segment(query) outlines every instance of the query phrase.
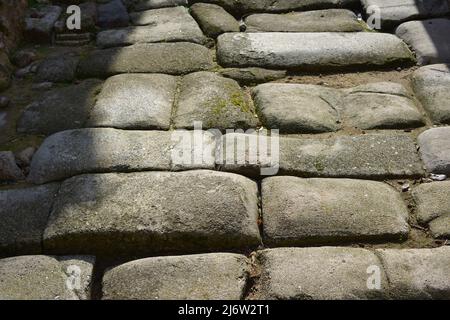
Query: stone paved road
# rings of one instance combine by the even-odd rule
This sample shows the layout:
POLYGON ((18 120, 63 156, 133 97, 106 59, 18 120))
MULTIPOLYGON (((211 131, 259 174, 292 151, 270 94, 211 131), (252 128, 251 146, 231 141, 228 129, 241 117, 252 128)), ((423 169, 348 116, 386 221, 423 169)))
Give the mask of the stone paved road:
POLYGON ((83 4, 83 34, 57 28, 64 6, 43 6, 27 20, 26 38, 42 42, 37 47, 24 46, 14 58, 15 73, 11 88, 0 93, 0 299, 450 299, 450 100, 449 3, 445 0, 431 0, 419 5, 412 0, 328 0, 308 1, 230 0, 114 0, 83 4), (375 4, 382 11, 381 30, 373 30, 357 15, 375 4), (66 286, 73 267, 81 271, 81 285, 77 290, 66 286), (374 269, 379 276, 376 289, 367 284, 374 269))

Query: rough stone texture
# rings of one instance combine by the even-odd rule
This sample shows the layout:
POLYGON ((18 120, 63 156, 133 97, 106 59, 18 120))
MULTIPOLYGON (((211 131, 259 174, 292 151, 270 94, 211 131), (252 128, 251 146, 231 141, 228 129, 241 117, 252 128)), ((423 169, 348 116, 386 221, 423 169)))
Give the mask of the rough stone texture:
POLYGON ((166 7, 185 6, 188 4, 188 0, 138 0, 136 4, 133 5, 134 10, 138 11, 142 11, 144 10, 162 8, 166 7))
POLYGON ((11 151, 0 151, 0 181, 14 181, 19 180, 24 178, 23 174, 19 167, 17 166, 14 155, 11 151))
POLYGON ((437 238, 450 238, 450 227, 449 223, 450 213, 450 181, 445 181, 443 182, 437 182, 422 184, 413 189, 413 195, 416 205, 417 220, 424 225, 429 224, 430 230, 433 236, 437 238))
POLYGON ((78 174, 102 172, 122 172, 150 170, 178 170, 200 168, 210 169, 214 168, 214 155, 215 141, 212 134, 198 133, 200 141, 195 142, 193 132, 180 132, 176 133, 164 131, 128 131, 106 128, 98 128, 94 129, 82 129, 59 132, 47 138, 33 157, 29 178, 31 182, 40 184, 45 182, 64 179, 78 174), (177 163, 172 155, 182 153, 180 157, 187 156, 187 163, 177 163), (192 159, 191 154, 195 154, 196 158, 192 159), (203 146, 199 143, 203 138, 203 146))
POLYGON ((408 221, 408 209, 398 193, 392 188, 380 182, 354 180, 346 179, 305 179, 294 177, 275 177, 262 180, 262 202, 264 225, 264 234, 265 244, 275 246, 293 246, 327 244, 335 244, 341 242, 405 240, 409 231, 408 221))
MULTIPOLYGON (((0 299, 16 300, 78 300, 90 297, 86 294, 90 291, 90 287, 83 287, 91 284, 81 280, 82 289, 80 291, 86 293, 78 296, 78 290, 71 290, 66 283, 72 281, 64 271, 64 264, 57 260, 61 258, 65 261, 65 257, 56 257, 38 255, 34 256, 23 256, 8 258, 0 260, 0 291, 0 299)), ((89 273, 84 277, 91 277, 93 266, 89 261, 93 261, 93 257, 72 257, 72 265, 77 266, 85 273, 89 273)))
POLYGON ((424 120, 407 90, 400 84, 388 82, 381 82, 364 85, 344 90, 338 90, 321 86, 296 84, 262 84, 253 89, 253 94, 257 110, 262 121, 267 128, 278 129, 284 133, 315 133, 335 131, 341 127, 341 123, 346 127, 354 127, 366 130, 373 129, 391 129, 414 128, 424 125, 424 120))
POLYGON ((4 190, 0 190, 0 219, 2 222, 0 225, 0 256, 24 254, 36 254, 42 252, 41 243, 43 234, 51 208, 53 201, 58 189, 58 184, 48 184, 43 186, 27 188, 4 190))
POLYGON ((423 67, 414 72, 412 79, 412 84, 415 92, 418 98, 435 124, 450 124, 450 92, 448 89, 450 86, 450 65, 441 64, 437 65, 432 65, 423 67))
POLYGON ((286 68, 297 69, 308 68, 323 69, 348 67, 353 66, 366 67, 370 66, 399 65, 413 62, 414 58, 405 43, 393 35, 387 34, 365 32, 347 33, 275 33, 227 33, 218 37, 218 60, 221 65, 228 67, 247 67, 286 68))
POLYGON ((370 275, 366 270, 371 266, 382 267, 376 256, 368 250, 356 248, 324 247, 320 248, 286 248, 258 251, 258 258, 262 264, 261 285, 261 295, 263 299, 300 300, 321 299, 366 299, 383 298, 387 283, 385 275, 381 272, 381 280, 382 290, 372 290, 367 288, 367 280, 370 275))
POLYGON ((198 72, 183 77, 178 98, 177 110, 174 120, 174 124, 176 128, 193 129, 195 121, 201 121, 204 129, 213 128, 222 130, 230 128, 244 128, 255 127, 257 122, 251 107, 249 100, 236 81, 222 77, 216 74, 208 72, 198 72))
POLYGON ((75 79, 76 71, 78 65, 79 57, 65 54, 62 55, 50 57, 41 62, 38 67, 36 75, 36 81, 41 82, 49 81, 52 82, 70 82, 75 79))
POLYGON ((257 14, 251 15, 245 18, 246 32, 356 32, 364 30, 363 24, 358 21, 356 16, 351 10, 337 9, 331 9, 327 10, 321 10, 302 12, 295 12, 284 14, 257 14))
POLYGON ((29 105, 24 112, 18 123, 18 132, 25 133, 51 134, 59 131, 84 127, 89 116, 91 110, 95 103, 96 96, 101 88, 101 81, 97 80, 85 80, 79 84, 51 90, 49 93, 45 94, 43 98, 29 105))
MULTIPOLYGON (((222 138, 216 153, 216 159, 223 158, 227 160, 220 163, 220 169, 247 175, 261 175, 260 170, 268 165, 274 166, 279 163, 280 174, 310 177, 356 178, 382 180, 389 178, 412 177, 423 177, 424 173, 421 162, 417 153, 414 141, 408 135, 391 133, 387 134, 370 134, 355 136, 341 136, 330 138, 306 138, 279 137, 279 155, 275 152, 264 155, 265 151, 259 150, 259 163, 245 161, 241 163, 234 160, 243 156, 249 157, 249 147, 242 143, 248 135, 238 134, 227 134, 222 138), (224 150, 224 146, 232 144, 233 148, 224 150), (236 139, 240 141, 237 147, 233 146, 236 139), (235 150, 239 150, 237 158, 235 150)), ((266 144, 278 150, 275 139, 267 138, 266 144)))
POLYGON ((91 299, 91 288, 93 281, 93 272, 96 259, 94 256, 58 256, 54 257, 60 262, 62 268, 66 275, 70 278, 69 282, 73 281, 75 285, 73 288, 74 292, 80 300, 87 300, 91 299), (80 287, 77 286, 79 281, 80 287))
POLYGON ((283 133, 316 133, 334 131, 338 130, 340 126, 338 122, 339 117, 336 110, 336 106, 340 97, 340 91, 319 86, 288 84, 262 84, 253 89, 252 93, 257 111, 264 125, 271 129, 278 129, 283 133))
POLYGON ((100 32, 97 36, 97 46, 102 47, 107 47, 124 46, 139 43, 166 42, 176 42, 183 41, 204 44, 206 39, 200 28, 195 21, 189 14, 187 9, 183 7, 177 7, 173 8, 164 8, 135 13, 131 15, 132 23, 139 26, 130 27, 122 29, 113 29, 100 32))
POLYGON ((418 144, 420 148, 420 153, 423 161, 428 172, 450 176, 450 127, 442 127, 440 128, 432 128, 422 133, 418 138, 418 144))
POLYGON ((401 250, 385 249, 376 251, 381 260, 390 284, 389 296, 398 299, 450 299, 450 247, 442 247, 434 249, 415 249, 401 250))
POLYGON ((235 254, 219 253, 197 255, 149 258, 138 260, 124 264, 107 271, 103 279, 103 299, 109 300, 114 299, 177 300, 237 300, 242 299, 249 270, 245 256, 235 254))
POLYGON ((190 11, 192 15, 197 21, 205 34, 210 37, 215 38, 219 35, 226 32, 240 32, 240 27, 239 22, 231 15, 218 5, 202 3, 196 3, 190 7, 190 11))
POLYGON ((272 81, 280 79, 286 77, 287 72, 282 70, 272 70, 260 68, 241 68, 243 69, 235 68, 226 68, 219 71, 222 76, 233 79, 240 83, 242 85, 253 85, 272 81))
POLYGON ((207 70, 213 68, 212 56, 210 52, 207 48, 197 44, 189 43, 166 43, 162 44, 157 43, 153 44, 137 44, 132 46, 121 48, 113 48, 94 51, 81 60, 78 70, 78 74, 82 77, 106 77, 122 73, 152 73, 183 74, 203 70, 207 70))
POLYGON ((40 42, 49 43, 52 41, 53 29, 55 23, 58 19, 62 12, 62 8, 59 6, 46 5, 31 9, 29 13, 30 16, 25 19, 25 37, 27 41, 36 42, 40 42))
POLYGON ((160 74, 121 74, 107 79, 88 120, 88 126, 110 127, 134 129, 161 129, 165 130, 169 129, 171 113, 177 87, 177 78, 172 76, 160 74))
POLYGON ((65 252, 84 253, 102 255, 123 255, 165 253, 181 253, 225 250, 258 246, 260 239, 258 225, 257 187, 256 183, 242 176, 211 171, 189 171, 180 173, 160 172, 153 172, 121 174, 84 175, 72 178, 62 183, 59 196, 54 205, 44 236, 44 246, 47 251, 54 253, 65 252))
POLYGON ((441 63, 450 63, 450 41, 448 35, 448 31, 450 28, 450 19, 439 18, 421 21, 412 21, 401 24, 396 31, 396 35, 405 41, 415 52, 419 64, 423 65, 441 63))
POLYGON ((285 0, 280 0, 276 1, 270 0, 193 0, 193 2, 201 2, 217 4, 233 12, 241 14, 251 12, 279 12, 302 11, 333 8, 351 7, 359 4, 359 0, 303 0, 299 1, 285 0))
POLYGON ((129 16, 126 8, 123 4, 121 0, 111 0, 110 2, 99 4, 97 8, 97 24, 102 28, 108 29, 109 28, 115 28, 124 27, 129 24, 129 16))
POLYGON ((361 0, 365 13, 370 6, 377 6, 380 10, 381 25, 382 29, 389 29, 394 27, 405 21, 441 16, 450 13, 450 8, 447 0, 427 0, 423 1, 411 0, 361 0))

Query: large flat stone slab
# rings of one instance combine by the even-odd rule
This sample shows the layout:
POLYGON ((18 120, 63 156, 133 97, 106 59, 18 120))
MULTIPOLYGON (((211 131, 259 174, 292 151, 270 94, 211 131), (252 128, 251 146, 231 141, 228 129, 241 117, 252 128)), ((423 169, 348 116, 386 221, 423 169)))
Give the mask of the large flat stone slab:
POLYGON ((285 14, 274 14, 264 13, 251 15, 245 18, 246 32, 356 32, 364 30, 363 24, 358 21, 356 16, 352 11, 343 9, 329 9, 327 10, 319 10, 303 12, 293 12, 285 14))
POLYGON ((265 244, 273 246, 294 246, 345 243, 371 241, 382 242, 405 240, 409 231, 408 221, 408 209, 396 190, 383 183, 379 182, 344 179, 305 179, 294 177, 274 177, 263 180, 262 185, 262 202, 264 225, 264 234, 265 244))
POLYGON ((177 88, 177 78, 172 76, 161 74, 120 74, 107 79, 91 113, 88 122, 88 126, 101 127, 111 127, 127 129, 159 129, 168 130, 170 126, 170 122, 171 114, 177 88))
POLYGON ((418 138, 418 144, 420 148, 420 153, 423 161, 428 172, 438 174, 444 174, 450 177, 450 127, 441 127, 439 128, 432 128, 422 133, 418 138))
POLYGON ((165 172, 145 172, 141 173, 84 175, 72 178, 62 183, 59 195, 54 205, 44 236, 44 246, 46 251, 53 253, 63 252, 86 253, 100 255, 123 255, 130 256, 134 254, 191 253, 235 249, 243 249, 257 246, 260 242, 258 223, 257 187, 256 183, 242 176, 205 170, 175 173, 165 172))
POLYGON ((197 72, 183 77, 181 84, 180 89, 174 122, 175 128, 181 128, 190 129, 194 128, 194 122, 201 121, 203 128, 207 129, 212 128, 223 130, 231 128, 240 128, 245 129, 251 127, 256 127, 257 121, 248 97, 244 93, 238 83, 234 80, 222 77, 214 73, 208 72, 197 72))
POLYGON ((375 6, 380 10, 379 13, 381 20, 381 25, 382 29, 389 29, 399 25, 400 23, 411 20, 416 20, 440 16, 450 13, 450 7, 447 0, 428 0, 424 1, 410 0, 361 0, 364 9, 366 13, 371 6, 375 6))
POLYGON ((100 32, 97 36, 97 46, 105 48, 109 47, 124 46, 139 43, 168 42, 192 42, 201 44, 205 43, 206 39, 198 25, 185 7, 175 7, 173 8, 164 8, 134 13, 130 16, 132 21, 135 26, 129 27, 122 29, 113 29, 100 32))
POLYGON ((369 299, 379 299, 384 297, 384 291, 387 285, 387 279, 382 271, 380 275, 382 290, 368 289, 367 281, 370 275, 367 271, 369 267, 375 266, 381 269, 381 263, 374 254, 367 250, 356 248, 324 247, 320 248, 284 248, 259 251, 258 258, 262 265, 261 284, 261 299, 292 300, 369 299))
POLYGON ((437 182, 422 184, 413 189, 413 195, 416 206, 417 219, 421 224, 428 225, 433 236, 437 238, 450 238, 450 227, 449 223, 450 215, 450 181, 445 181, 443 182, 437 182))
POLYGON ((90 77, 98 77, 105 78, 116 74, 125 73, 154 73, 181 74, 210 69, 214 67, 211 53, 206 47, 196 44, 184 42, 182 43, 166 43, 138 44, 122 48, 113 48, 95 51, 89 54, 80 61, 78 71, 78 75, 85 78, 90 77))
POLYGON ((414 140, 406 134, 388 133, 390 134, 368 134, 356 136, 339 136, 331 138, 297 137, 280 137, 278 142, 272 138, 266 138, 265 145, 271 146, 271 150, 259 148, 258 162, 254 160, 253 146, 245 145, 250 135, 240 134, 228 134, 223 136, 216 153, 216 161, 222 170, 254 176, 261 176, 261 169, 268 167, 276 168, 279 163, 279 173, 285 175, 292 175, 306 177, 356 178, 380 180, 404 177, 423 177, 424 173, 414 140))
POLYGON ((55 257, 39 255, 33 256, 23 256, 1 259, 0 264, 0 299, 5 300, 85 300, 90 298, 91 282, 95 258, 84 256, 67 256, 55 257))
POLYGON ((196 255, 168 257, 157 257, 133 261, 114 268, 106 272, 103 279, 103 299, 110 300, 114 299, 125 300, 129 299, 146 300, 241 300, 243 296, 249 269, 245 256, 234 254, 218 253, 196 255))
POLYGON ((416 55, 418 63, 422 65, 441 63, 450 63, 450 41, 447 30, 450 30, 450 19, 441 18, 437 19, 432 19, 421 21, 412 21, 403 23, 397 28, 396 35, 405 41, 414 51, 416 55))
POLYGON ((27 107, 19 120, 17 129, 19 133, 50 134, 64 130, 80 128, 85 126, 95 102, 96 97, 101 89, 102 82, 98 80, 86 80, 78 84, 52 90, 42 98, 34 102, 27 107))
POLYGON ((27 254, 37 254, 42 252, 41 242, 43 234, 51 208, 59 186, 58 184, 49 184, 37 187, 4 190, 0 190, 0 219, 2 222, 0 225, 0 256, 27 254))
POLYGON ((406 299, 410 300, 419 299, 443 299, 447 300, 450 299, 450 272, 449 268, 450 262, 450 247, 444 245, 444 247, 433 249, 407 249, 403 250, 385 249, 376 251, 381 260, 390 284, 389 296, 394 299, 406 299))
POLYGON ((54 134, 45 140, 33 157, 30 174, 28 178, 31 182, 40 184, 46 182, 64 179, 76 175, 86 173, 111 172, 123 172, 149 170, 178 170, 199 168, 214 169, 214 151, 216 143, 213 134, 198 132, 196 136, 191 132, 179 132, 175 133, 164 131, 128 131, 106 128, 95 128, 64 131, 54 134))
POLYGON ((215 38, 219 35, 226 32, 240 32, 240 24, 232 15, 227 12, 221 7, 217 5, 213 4, 201 3, 196 3, 190 7, 190 12, 194 18, 195 18, 206 35, 210 37, 215 38))
POLYGON ((414 72, 412 78, 412 82, 415 93, 432 120, 436 124, 450 124, 450 92, 448 89, 450 86, 450 65, 446 64, 439 64, 437 65, 432 65, 423 67, 414 72))
POLYGON ((342 33, 281 33, 276 32, 272 33, 227 33, 218 37, 218 60, 221 65, 227 67, 254 67, 302 69, 327 69, 332 68, 381 66, 410 64, 415 60, 405 43, 394 35, 368 32, 342 33))

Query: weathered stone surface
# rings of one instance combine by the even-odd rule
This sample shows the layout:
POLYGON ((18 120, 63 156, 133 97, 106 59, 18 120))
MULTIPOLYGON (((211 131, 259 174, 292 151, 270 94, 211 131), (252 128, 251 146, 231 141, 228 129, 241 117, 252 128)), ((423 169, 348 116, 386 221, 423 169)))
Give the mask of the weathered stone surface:
POLYGON ((121 74, 107 79, 88 120, 88 126, 110 127, 134 129, 169 129, 172 106, 174 102, 177 85, 177 78, 172 76, 160 74, 121 74))
POLYGON ((261 295, 263 299, 301 300, 308 299, 363 299, 384 298, 383 291, 387 285, 385 274, 381 273, 381 280, 382 290, 370 290, 367 286, 368 275, 367 271, 370 266, 382 267, 376 256, 368 250, 356 248, 323 247, 321 248, 286 248, 258 251, 258 258, 262 264, 261 287, 261 295))
POLYGON ((280 0, 276 1, 270 0, 195 0, 192 2, 201 2, 217 4, 233 12, 239 13, 241 14, 251 12, 279 12, 302 11, 322 9, 349 7, 359 4, 359 0, 303 0, 299 1, 285 0, 280 0))
POLYGON ((341 117, 345 126, 354 127, 366 130, 373 129, 398 129, 419 127, 426 124, 411 95, 401 84, 389 82, 380 82, 363 85, 344 91, 346 93, 339 107, 341 117))
MULTIPOLYGON (((81 281, 81 290, 71 290, 67 284, 72 281, 69 274, 64 273, 64 264, 57 260, 61 258, 63 262, 66 257, 56 257, 37 255, 35 256, 23 256, 8 258, 0 260, 0 292, 0 299, 25 300, 77 300, 89 298, 90 284, 85 281, 81 281), (78 295, 79 292, 84 292, 84 294, 78 295)), ((79 267, 82 272, 83 277, 91 277, 93 267, 92 263, 93 257, 72 257, 71 264, 75 267, 79 267)))
POLYGON ((136 4, 135 3, 133 7, 135 11, 142 11, 150 9, 154 9, 168 7, 182 6, 186 6, 189 2, 186 0, 138 0, 136 4))
POLYGON ((193 17, 195 18, 206 35, 210 37, 215 38, 219 35, 226 32, 240 32, 240 26, 238 21, 221 7, 217 5, 204 3, 196 3, 190 7, 190 11, 193 17))
POLYGON ((274 32, 272 33, 227 33, 218 37, 218 59, 220 64, 227 67, 255 67, 300 69, 305 68, 340 68, 354 66, 368 67, 369 66, 398 65, 406 63, 412 63, 414 59, 406 44, 395 36, 388 34, 363 32, 349 33, 282 33, 274 32))
POLYGON ((242 299, 249 270, 245 256, 234 254, 218 253, 196 255, 149 258, 130 262, 119 266, 107 271, 103 279, 103 299, 109 300, 114 299, 122 300, 127 299, 164 300, 237 300, 242 299))
POLYGON ((198 25, 185 7, 176 7, 174 8, 165 8, 133 13, 131 17, 133 24, 139 25, 122 29, 113 29, 100 32, 97 36, 97 45, 100 47, 108 47, 123 46, 138 43, 167 42, 177 42, 182 41, 198 43, 205 43, 206 39, 198 25))
POLYGON ((245 18, 246 32, 356 32, 365 30, 362 24, 358 21, 356 16, 352 11, 343 9, 330 9, 328 10, 321 10, 302 12, 295 12, 284 14, 254 14, 245 18))
POLYGON ((29 14, 30 16, 25 19, 25 36, 28 41, 37 42, 45 42, 50 43, 52 40, 53 28, 55 23, 59 17, 62 12, 62 8, 59 6, 46 5, 31 9, 29 14))
POLYGON ((423 67, 414 72, 412 79, 413 88, 418 98, 419 99, 434 123, 439 124, 450 124, 450 92, 448 89, 450 86, 450 65, 442 64, 437 65, 432 65, 423 67))
POLYGON ((259 68, 228 68, 222 69, 219 72, 222 76, 233 79, 240 83, 242 85, 253 85, 276 80, 286 77, 287 72, 282 70, 274 70, 259 68))
POLYGON ((24 254, 34 254, 41 253, 41 241, 54 198, 58 189, 58 184, 48 184, 43 186, 28 188, 5 190, 0 190, 0 219, 2 222, 0 225, 0 256, 24 254))
POLYGON ((450 63, 450 41, 448 35, 448 31, 450 28, 450 19, 439 18, 421 21, 412 21, 401 24, 396 31, 396 35, 405 41, 415 52, 419 64, 423 65, 441 63, 450 63))
POLYGON ((79 57, 65 54, 63 55, 49 57, 39 64, 36 75, 36 81, 41 82, 49 81, 52 82, 70 82, 75 79, 76 71, 79 61, 79 57))
POLYGON ((69 277, 68 282, 74 284, 73 289, 79 300, 87 300, 91 299, 91 288, 93 281, 93 271, 96 259, 94 256, 58 256, 54 258, 56 258, 59 262, 65 274, 69 277))
POLYGON ((78 84, 52 90, 41 99, 29 105, 24 112, 18 123, 18 131, 25 133, 51 134, 59 131, 84 127, 89 116, 91 110, 95 103, 96 96, 101 88, 101 81, 97 80, 86 80, 78 84))
POLYGON ((450 7, 446 0, 428 0, 424 1, 410 0, 362 0, 363 7, 366 12, 370 6, 374 6, 378 7, 381 20, 381 28, 386 29, 392 28, 403 22, 410 20, 420 19, 441 16, 450 13, 450 7))
POLYGON ((422 133, 418 138, 418 144, 420 148, 420 153, 423 161, 428 172, 450 176, 450 127, 441 127, 439 128, 432 128, 422 133))
POLYGON ((252 93, 257 111, 263 123, 267 128, 274 129, 278 129, 284 133, 316 133, 334 131, 338 130, 340 126, 338 123, 339 117, 336 110, 336 106, 340 98, 340 91, 319 86, 307 85, 285 84, 262 84, 253 89, 252 93))
POLYGON ((112 0, 106 3, 99 4, 97 8, 97 24, 102 28, 115 28, 124 27, 129 24, 129 18, 127 10, 121 0, 112 0))
POLYGON ((376 251, 381 260, 390 284, 389 295, 395 299, 450 299, 450 247, 442 247, 434 249, 415 249, 401 250, 385 249, 376 251))
POLYGON ((54 205, 44 236, 44 247, 49 252, 56 253, 60 252, 93 253, 101 255, 127 255, 140 254, 201 252, 213 250, 225 250, 257 246, 260 241, 258 226, 257 188, 256 183, 242 176, 212 171, 190 171, 177 173, 163 172, 147 172, 141 173, 84 175, 72 178, 62 183, 59 196, 54 205))
POLYGON ((276 139, 267 138, 266 144, 270 146, 272 151, 268 155, 266 150, 259 150, 260 154, 257 163, 248 161, 240 162, 235 161, 253 154, 245 143, 245 138, 250 135, 234 134, 227 134, 222 138, 216 153, 216 161, 223 158, 227 160, 219 163, 221 170, 236 172, 248 175, 261 175, 260 170, 268 165, 273 167, 279 164, 280 173, 286 175, 293 175, 305 177, 326 177, 380 179, 406 177, 420 177, 424 176, 422 165, 416 150, 414 140, 405 134, 388 133, 390 134, 370 134, 355 136, 341 136, 330 138, 315 138, 307 137, 303 138, 285 137, 279 137, 279 154, 276 139), (236 139, 240 141, 235 148, 233 144, 236 139), (225 150, 224 146, 233 145, 225 150), (235 150, 239 150, 238 155, 235 150))
POLYGON ((215 141, 212 134, 198 132, 200 141, 195 142, 193 132, 141 131, 126 131, 108 128, 97 128, 95 129, 82 129, 59 132, 47 138, 33 157, 29 178, 31 182, 40 184, 45 182, 64 179, 78 174, 102 172, 122 172, 152 170, 178 170, 200 168, 210 169, 214 168, 214 155, 215 141), (175 156, 181 153, 180 157, 187 157, 187 163, 177 163, 175 156), (191 154, 197 157, 192 160, 191 154))
POLYGON ((14 181, 19 180, 24 178, 23 174, 19 167, 18 167, 16 163, 14 154, 10 151, 0 151, 0 181, 14 181))
POLYGON ((262 202, 264 225, 264 234, 265 244, 276 246, 295 246, 358 241, 374 241, 405 240, 409 231, 408 220, 408 209, 398 193, 392 188, 380 182, 354 180, 346 179, 305 179, 294 177, 274 177, 263 180, 262 187, 262 202))
POLYGON ((424 120, 407 90, 400 84, 388 82, 368 84, 345 90, 338 90, 321 86, 296 84, 263 84, 253 89, 253 94, 258 113, 265 126, 286 133, 318 133, 338 130, 342 124, 347 127, 354 127, 366 130, 371 129, 392 129, 413 128, 424 125, 424 120))
POLYGON ((243 128, 256 127, 257 122, 248 99, 236 81, 222 77, 216 74, 209 72, 199 72, 187 75, 183 78, 178 98, 177 111, 174 121, 175 128, 193 129, 195 121, 201 121, 204 129, 214 128, 222 130, 230 128, 243 128))
POLYGON ((422 224, 429 224, 432 235, 436 237, 450 237, 450 226, 448 223, 450 215, 450 181, 445 181, 443 182, 436 182, 418 185, 418 187, 413 189, 413 195, 416 205, 417 220, 422 224))
POLYGON ((153 44, 137 44, 132 46, 121 48, 113 48, 95 51, 81 60, 78 70, 78 74, 82 77, 106 77, 122 73, 152 73, 183 74, 203 70, 207 70, 213 68, 212 56, 210 52, 207 48, 197 44, 189 43, 157 43, 153 44))

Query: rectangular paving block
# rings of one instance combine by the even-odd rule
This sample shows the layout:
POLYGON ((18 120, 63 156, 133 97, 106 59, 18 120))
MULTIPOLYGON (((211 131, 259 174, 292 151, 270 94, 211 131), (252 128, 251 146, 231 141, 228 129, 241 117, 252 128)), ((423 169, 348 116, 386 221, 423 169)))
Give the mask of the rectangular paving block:
POLYGON ((29 255, 0 259, 0 300, 88 300, 91 296, 91 287, 95 257, 89 256, 59 256, 29 255))
POLYGON ((420 148, 420 153, 426 169, 429 173, 444 174, 450 177, 450 127, 439 127, 437 128, 433 128, 426 131, 419 135, 418 140, 418 144, 420 148))
POLYGON ((414 57, 405 43, 394 35, 388 34, 364 32, 346 33, 331 33, 327 32, 305 33, 284 33, 275 32, 271 33, 229 33, 219 36, 217 54, 219 64, 225 67, 259 67, 289 69, 323 69, 353 67, 357 66, 363 68, 377 66, 397 65, 410 64, 414 62, 414 57))
POLYGON ((214 67, 212 55, 209 49, 203 46, 197 44, 185 42, 178 43, 162 43, 136 44, 131 46, 119 48, 112 48, 93 51, 81 59, 77 71, 78 76, 84 78, 95 77, 105 78, 116 74, 125 73, 158 73, 175 74, 175 75, 210 69, 214 67))
POLYGON ((4 190, 0 190, 0 256, 27 254, 38 254, 42 252, 41 241, 54 200, 60 184, 54 183, 41 186, 35 187, 4 190))
POLYGON ((405 240, 409 232, 408 219, 408 209, 397 191, 389 186, 380 182, 344 179, 306 179, 294 177, 273 177, 264 179, 262 183, 262 202, 264 227, 264 244, 272 246, 295 246, 359 242, 382 242, 405 240))
POLYGON ((122 174, 101 174, 77 176, 63 182, 44 234, 44 247, 47 252, 57 254, 63 252, 116 256, 181 253, 193 253, 224 250, 253 248, 260 244, 258 224, 257 184, 249 179, 238 175, 205 170, 174 173, 168 172, 149 172, 122 174))
POLYGON ((265 299, 288 300, 307 300, 378 299, 386 297, 384 293, 388 283, 379 260, 373 253, 368 250, 356 248, 322 247, 320 248, 284 248, 264 250, 257 253, 257 257, 261 264, 260 293, 260 298, 265 299), (372 267, 378 268, 380 278, 381 290, 369 289, 367 285, 369 276, 367 270, 372 267))
POLYGON ((414 50, 418 64, 423 65, 442 63, 450 63, 450 40, 448 36, 448 31, 450 28, 450 19, 446 18, 439 18, 420 21, 411 21, 401 24, 396 30, 396 35, 403 40, 414 50))
POLYGON ((261 168, 274 167, 279 163, 279 173, 285 175, 292 175, 306 177, 356 178, 380 180, 410 177, 423 177, 424 173, 414 140, 406 134, 388 133, 390 134, 369 134, 354 136, 340 136, 329 138, 299 137, 281 136, 277 138, 266 137, 265 145, 273 147, 259 148, 259 155, 254 152, 254 143, 248 144, 249 135, 241 134, 228 134, 222 137, 216 152, 216 161, 221 170, 254 176, 261 175, 261 168))
POLYGON ((412 78, 412 83, 414 91, 433 122, 436 124, 450 124, 450 92, 448 89, 450 86, 450 64, 439 64, 437 65, 433 65, 422 67, 413 73, 412 78))
POLYGON ((200 131, 196 133, 185 131, 174 132, 162 131, 132 131, 107 128, 95 128, 93 129, 81 129, 59 132, 47 138, 40 147, 33 157, 28 180, 34 183, 40 184, 51 181, 60 180, 84 173, 141 171, 148 170, 167 170, 214 169, 214 154, 216 143, 213 134, 200 131))
POLYGON ((113 29, 102 31, 98 33, 96 42, 97 46, 105 48, 107 47, 124 46, 139 43, 168 42, 179 42, 184 41, 202 44, 206 42, 206 38, 197 23, 189 13, 187 8, 181 7, 166 8, 137 12, 130 14, 131 21, 135 26, 119 29, 113 29))
POLYGON ((94 127, 110 127, 126 129, 157 129, 168 130, 170 126, 172 108, 174 103, 178 80, 177 77, 161 74, 122 74, 111 77, 106 80, 102 90, 97 99, 95 105, 90 114, 87 126, 94 127))
POLYGON ((249 271, 249 265, 245 256, 226 253, 213 253, 196 255, 148 258, 129 262, 108 270, 103 277, 103 299, 108 300, 239 300, 243 298, 244 292, 249 271))

